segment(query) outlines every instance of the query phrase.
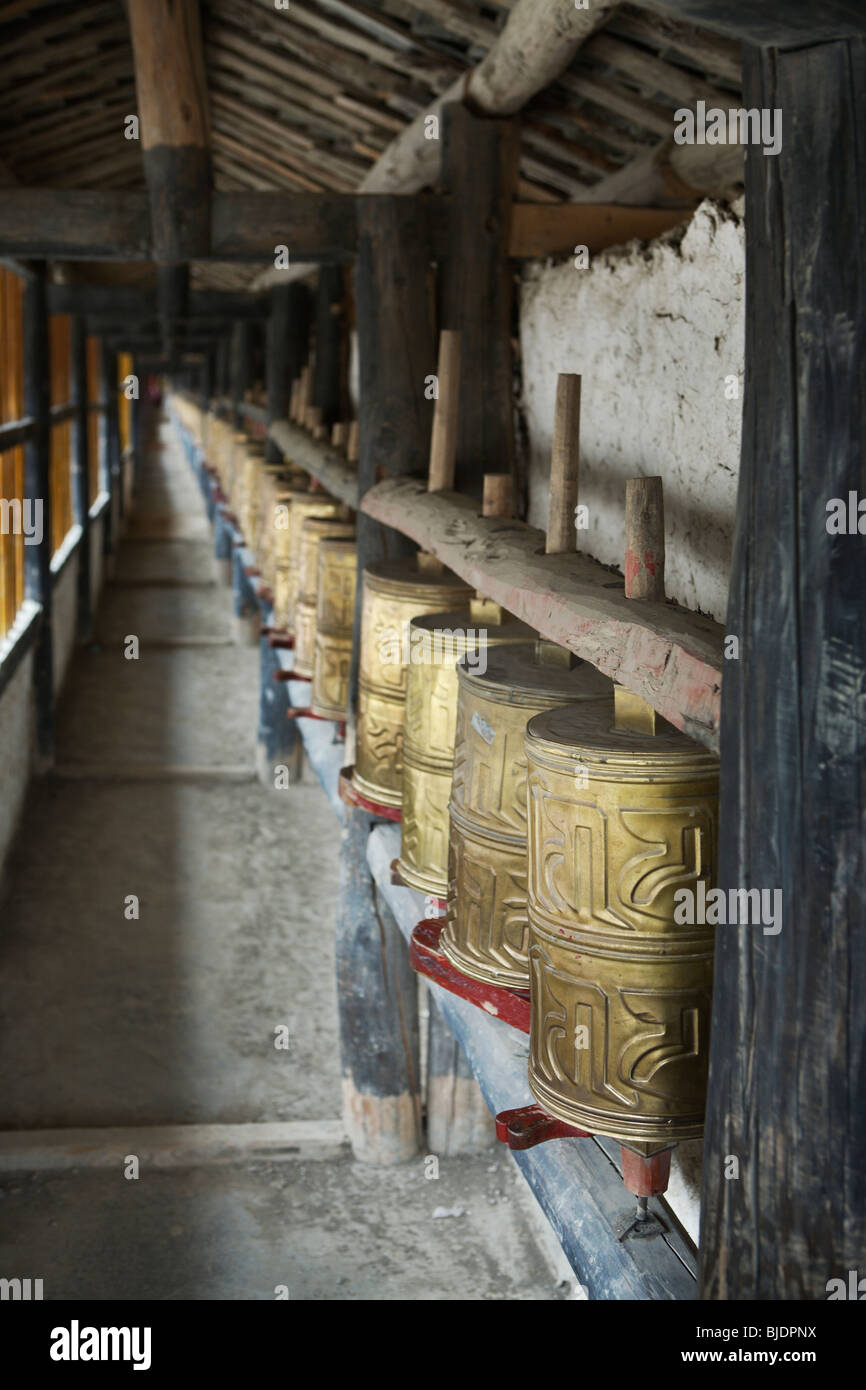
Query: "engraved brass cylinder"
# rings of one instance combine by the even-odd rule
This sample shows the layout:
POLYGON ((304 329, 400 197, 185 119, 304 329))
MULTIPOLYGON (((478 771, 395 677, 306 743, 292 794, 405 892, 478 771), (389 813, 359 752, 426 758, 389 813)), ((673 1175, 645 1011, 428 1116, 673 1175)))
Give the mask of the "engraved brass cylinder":
POLYGON ((357 573, 357 546, 354 541, 325 538, 319 542, 317 600, 314 663, 310 702, 311 711, 320 717, 337 721, 345 719, 348 701, 348 685, 352 651, 357 573))
POLYGON ((314 670, 318 580, 318 552, 320 542, 327 536, 335 539, 354 537, 355 529, 352 522, 320 517, 308 517, 302 524, 300 542, 298 593, 295 609, 295 641, 293 667, 301 675, 312 677, 314 670))
POLYGON ((301 531, 304 521, 312 517, 342 519, 347 511, 343 505, 321 492, 293 492, 286 501, 287 515, 278 511, 277 519, 281 524, 275 527, 275 559, 274 624, 289 631, 294 631, 295 607, 298 593, 301 531))
POLYGON ((529 1081, 534 1096, 548 1111, 564 1121, 644 1150, 701 1135, 707 1075, 714 936, 712 927, 677 925, 675 892, 714 879, 717 849, 718 758, 661 720, 654 733, 616 726, 606 711, 564 708, 536 716, 527 725, 531 1031, 529 1081))
POLYGON ((488 651, 509 644, 526 643, 536 636, 531 628, 492 605, 414 618, 410 625, 403 750, 403 793, 399 873, 404 882, 420 891, 445 898, 448 882, 449 802, 454 761, 458 690, 457 662, 462 660, 470 671, 486 670, 488 651))
POLYGON ((409 623, 418 615, 450 610, 468 602, 472 591, 450 571, 425 568, 426 561, 418 557, 366 567, 362 579, 362 611, 359 677, 357 744, 354 780, 359 791, 371 800, 397 808, 402 802, 402 752, 407 669, 406 654, 409 623))
POLYGON ((453 779, 451 788, 449 862, 446 921, 440 946, 452 965, 470 978, 505 987, 525 989, 529 987, 527 885, 526 773, 525 730, 528 718, 553 706, 569 703, 599 705, 613 714, 612 682, 586 662, 569 663, 569 653, 545 641, 492 652, 485 674, 474 673, 462 662, 457 671, 459 685, 453 779))

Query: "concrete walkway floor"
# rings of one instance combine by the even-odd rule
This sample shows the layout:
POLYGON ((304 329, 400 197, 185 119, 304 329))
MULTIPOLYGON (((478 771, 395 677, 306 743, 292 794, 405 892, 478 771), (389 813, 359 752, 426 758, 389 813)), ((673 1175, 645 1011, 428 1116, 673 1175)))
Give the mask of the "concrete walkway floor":
POLYGON ((217 584, 203 499, 163 416, 152 422, 134 505, 90 643, 75 654, 59 710, 57 769, 33 785, 7 874, 0 919, 0 1276, 43 1278, 45 1299, 270 1299, 281 1285, 293 1299, 556 1299, 574 1296, 550 1236, 509 1157, 496 1149, 475 1158, 441 1160, 439 1180, 426 1180, 423 1159, 396 1170, 357 1165, 341 1138, 333 937, 339 832, 325 795, 308 771, 302 786, 267 793, 254 778, 259 653, 232 643, 230 595, 217 584), (273 1047, 279 1025, 289 1027, 290 1048, 273 1047), (139 660, 123 655, 131 634, 139 637, 139 660))

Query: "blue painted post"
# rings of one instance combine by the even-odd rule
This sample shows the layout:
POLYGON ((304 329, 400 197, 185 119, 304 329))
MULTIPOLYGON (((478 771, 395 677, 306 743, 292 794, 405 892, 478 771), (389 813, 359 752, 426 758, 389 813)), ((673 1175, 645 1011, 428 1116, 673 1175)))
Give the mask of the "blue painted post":
POLYGON ((373 822, 367 813, 347 807, 341 845, 336 946, 344 1116, 356 1159, 384 1166, 409 1161, 420 1152, 422 1141, 417 983, 400 930, 373 880, 367 861, 367 844, 373 822))

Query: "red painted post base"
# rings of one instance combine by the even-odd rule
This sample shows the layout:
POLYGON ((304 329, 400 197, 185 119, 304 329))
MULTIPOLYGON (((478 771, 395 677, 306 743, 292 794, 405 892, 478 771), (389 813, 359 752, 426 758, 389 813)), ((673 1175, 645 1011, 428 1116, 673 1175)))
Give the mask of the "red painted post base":
POLYGON ((415 970, 451 992, 467 1000, 487 1013, 528 1034, 530 1022, 529 992, 510 989, 477 981, 460 973, 448 960, 440 948, 439 942, 444 923, 440 920, 424 919, 414 928, 410 945, 410 962, 415 970))
POLYGON ((354 785, 353 781, 354 765, 341 769, 338 781, 338 794, 343 802, 347 805, 367 812, 378 817, 399 823, 402 818, 402 812, 400 808, 390 806, 374 801, 360 793, 354 785))

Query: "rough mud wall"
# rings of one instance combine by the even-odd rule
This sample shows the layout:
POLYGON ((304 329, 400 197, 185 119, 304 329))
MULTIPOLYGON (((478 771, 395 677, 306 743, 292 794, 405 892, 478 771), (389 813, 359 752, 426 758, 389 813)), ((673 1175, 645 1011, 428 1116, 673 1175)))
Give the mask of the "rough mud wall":
POLYGON ((577 269, 573 262, 533 266, 525 271, 521 291, 522 407, 529 437, 529 522, 545 527, 556 378, 561 370, 582 374, 580 502, 588 507, 588 527, 579 537, 579 547, 602 562, 622 566, 625 480, 631 476, 659 474, 664 480, 668 595, 686 606, 724 620, 739 457, 744 339, 744 232, 741 201, 729 207, 706 200, 688 224, 648 244, 635 243, 592 257, 588 269, 577 269), (732 398, 731 378, 737 377, 738 396, 732 398))

